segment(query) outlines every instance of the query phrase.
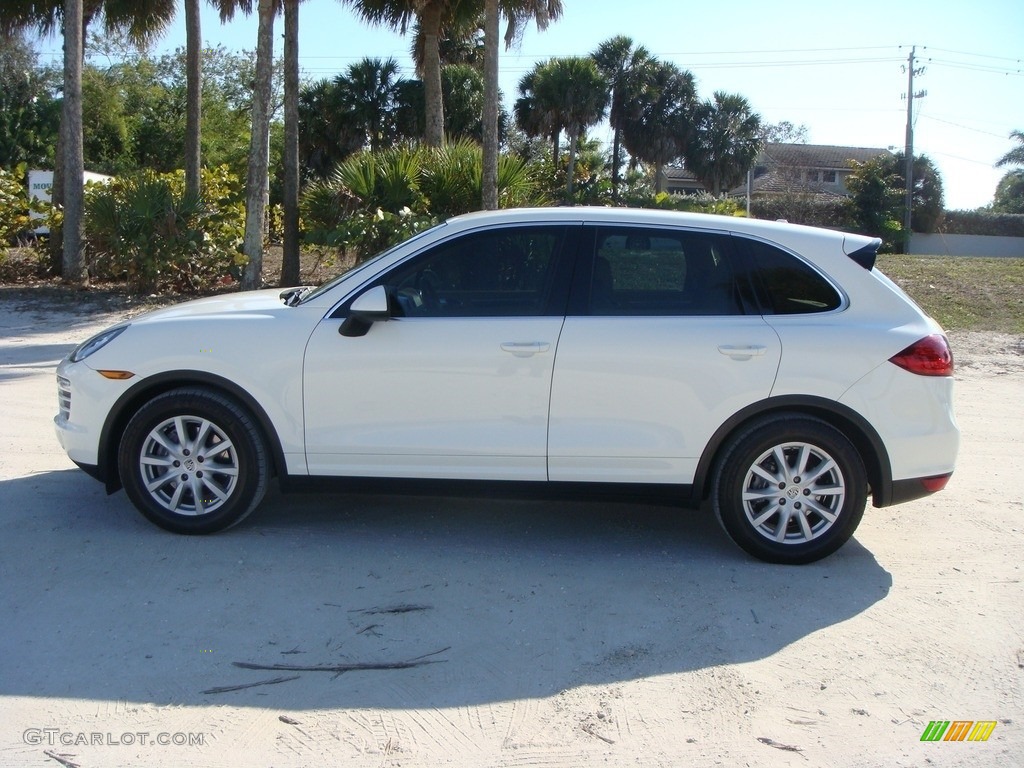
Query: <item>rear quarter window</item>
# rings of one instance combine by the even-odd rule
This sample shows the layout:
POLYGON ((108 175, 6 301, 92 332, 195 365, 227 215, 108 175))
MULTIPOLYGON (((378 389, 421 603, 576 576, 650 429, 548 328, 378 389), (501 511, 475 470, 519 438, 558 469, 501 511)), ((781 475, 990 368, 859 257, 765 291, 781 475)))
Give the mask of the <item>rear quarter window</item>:
POLYGON ((842 304, 842 296, 828 280, 808 264, 795 256, 767 243, 750 240, 746 244, 753 261, 764 314, 787 315, 825 312, 838 309, 842 304))

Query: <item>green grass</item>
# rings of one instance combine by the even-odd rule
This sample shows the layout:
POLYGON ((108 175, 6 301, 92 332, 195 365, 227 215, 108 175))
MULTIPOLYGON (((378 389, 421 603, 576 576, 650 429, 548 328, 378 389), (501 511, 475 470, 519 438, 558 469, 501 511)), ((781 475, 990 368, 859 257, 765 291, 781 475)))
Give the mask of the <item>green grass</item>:
POLYGON ((877 267, 900 286, 929 314, 947 330, 994 331, 1024 335, 1024 258, 994 258, 896 255, 883 254, 878 257, 877 267))

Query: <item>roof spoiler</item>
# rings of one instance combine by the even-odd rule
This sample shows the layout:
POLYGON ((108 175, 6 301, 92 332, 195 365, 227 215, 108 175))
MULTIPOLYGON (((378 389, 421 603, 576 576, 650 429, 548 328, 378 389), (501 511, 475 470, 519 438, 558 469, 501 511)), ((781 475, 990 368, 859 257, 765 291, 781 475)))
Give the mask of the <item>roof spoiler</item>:
POLYGON ((875 264, 878 250, 882 243, 881 238, 873 238, 869 244, 858 249, 846 255, 866 270, 872 270, 875 264))

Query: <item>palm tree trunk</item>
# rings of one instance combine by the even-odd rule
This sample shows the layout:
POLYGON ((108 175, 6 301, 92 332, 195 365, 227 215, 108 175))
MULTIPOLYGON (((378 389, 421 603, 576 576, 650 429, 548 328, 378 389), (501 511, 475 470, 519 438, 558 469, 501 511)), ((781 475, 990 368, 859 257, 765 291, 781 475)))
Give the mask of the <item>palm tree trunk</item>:
POLYGON ((262 282, 263 246, 266 210, 265 197, 269 173, 269 128, 273 42, 274 0, 258 0, 258 30, 255 87, 253 95, 251 136, 246 188, 246 214, 243 250, 248 260, 243 272, 241 286, 243 290, 252 290, 260 287, 262 282))
POLYGON ((201 73, 202 69, 201 56, 202 41, 199 0, 185 0, 186 48, 186 99, 185 166, 185 185, 188 192, 197 196, 200 194, 201 150, 201 116, 202 86, 201 73))
POLYGON ((567 174, 567 184, 566 205, 572 205, 573 201, 574 181, 575 163, 579 132, 573 130, 570 135, 570 139, 569 156, 567 174))
POLYGON ((444 115, 441 83, 439 39, 443 8, 440 2, 428 2, 419 19, 424 37, 424 70, 423 74, 426 104, 425 111, 426 122, 424 139, 428 146, 439 147, 444 145, 444 115))
POLYGON ((64 92, 60 130, 64 140, 64 219, 62 231, 63 252, 62 277, 66 282, 79 283, 83 276, 83 232, 82 219, 84 172, 82 112, 83 0, 64 0, 64 92))
POLYGON ((621 137, 621 128, 615 127, 613 134, 612 176, 612 198, 614 202, 618 202, 619 198, 620 168, 621 137))
POLYGON ((284 101, 285 145, 284 149, 283 230, 284 235, 282 268, 280 281, 281 287, 296 285, 300 282, 299 226, 299 172, 298 109, 299 69, 298 60, 299 0, 284 0, 284 50, 285 68, 284 101))
POLYGON ((485 47, 484 74, 483 150, 482 207, 486 210, 496 210, 498 206, 498 121, 499 29, 499 0, 486 0, 485 7, 484 41, 485 47))

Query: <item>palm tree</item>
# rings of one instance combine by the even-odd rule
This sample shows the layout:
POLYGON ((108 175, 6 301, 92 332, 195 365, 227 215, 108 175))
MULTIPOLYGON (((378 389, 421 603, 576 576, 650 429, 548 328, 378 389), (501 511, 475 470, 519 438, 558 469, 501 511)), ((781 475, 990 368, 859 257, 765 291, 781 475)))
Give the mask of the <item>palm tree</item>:
POLYGON ((466 28, 468 19, 476 19, 479 14, 478 0, 341 0, 349 5, 366 21, 373 24, 384 24, 398 30, 404 35, 415 23, 423 37, 423 61, 417 63, 424 82, 426 119, 424 142, 430 146, 441 146, 444 141, 444 114, 441 78, 440 40, 442 27, 466 28))
POLYGON ((560 17, 563 9, 561 0, 485 0, 484 6, 485 34, 483 140, 483 181, 482 204, 484 209, 492 210, 498 208, 498 162, 499 140, 498 122, 499 110, 499 47, 498 36, 500 15, 503 10, 509 22, 505 38, 506 48, 511 44, 519 27, 531 19, 536 21, 538 29, 544 30, 550 22, 560 17))
POLYGON ((542 137, 552 140, 552 161, 557 165, 560 152, 559 139, 562 127, 557 121, 552 105, 541 102, 538 92, 538 86, 543 70, 551 62, 540 62, 529 72, 521 78, 518 84, 519 97, 514 106, 514 115, 516 123, 526 135, 532 138, 542 137))
POLYGON ((615 36, 600 44, 592 56, 607 81, 611 97, 609 122, 613 130, 612 169, 612 198, 617 201, 620 175, 622 133, 628 119, 636 119, 643 102, 639 97, 646 74, 654 62, 648 50, 642 46, 634 48, 632 40, 625 36, 615 36))
POLYGON ((300 175, 299 168, 299 76, 298 53, 299 14, 298 7, 300 0, 283 0, 285 34, 284 47, 285 70, 284 95, 284 124, 285 131, 283 201, 283 255, 280 282, 283 287, 300 283, 299 216, 300 175))
POLYGON ((82 110, 83 0, 65 0, 64 11, 64 89, 60 132, 64 142, 63 172, 66 183, 64 202, 62 278, 67 282, 80 282, 84 267, 82 250, 83 228, 82 223, 84 172, 82 110))
POLYGON ((623 117, 623 141, 631 157, 654 164, 657 191, 663 191, 663 166, 683 154, 692 134, 696 99, 693 75, 671 63, 651 60, 630 80, 628 95, 633 105, 623 117))
POLYGON ((186 48, 186 120, 184 153, 185 159, 185 186, 188 193, 198 198, 200 191, 201 147, 201 117, 202 95, 201 89, 202 69, 201 56, 202 42, 200 12, 200 0, 185 0, 186 48))
POLYGON ((397 88, 399 81, 399 65, 395 59, 364 58, 363 60, 349 66, 345 74, 337 77, 334 83, 338 89, 339 104, 345 115, 346 120, 363 133, 371 151, 375 152, 394 143, 394 112, 398 93, 397 88))
POLYGON ((248 260, 243 271, 241 284, 242 290, 251 290, 261 287, 262 280, 263 243, 266 210, 265 197, 269 173, 269 127, 272 86, 273 25, 276 8, 275 0, 258 0, 258 19, 256 72, 252 111, 252 125, 246 187, 246 209, 243 251, 248 260))
POLYGON ((553 132, 564 130, 570 142, 567 176, 566 203, 572 200, 576 153, 579 140, 587 128, 603 118, 608 99, 605 83, 593 60, 588 57, 565 57, 552 59, 537 70, 533 85, 535 104, 542 116, 541 124, 550 127, 553 132))
POLYGON ((742 181, 761 148, 761 118, 753 112, 748 101, 743 96, 717 91, 711 102, 706 102, 699 107, 693 142, 689 142, 684 154, 687 167, 707 189, 717 196, 742 181))
POLYGON ((1018 145, 1009 151, 996 162, 996 167, 1002 167, 1008 165, 1024 165, 1024 131, 1018 130, 1012 130, 1009 137, 1017 141, 1018 145))

